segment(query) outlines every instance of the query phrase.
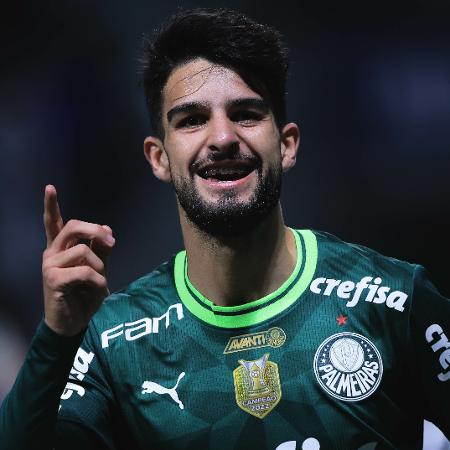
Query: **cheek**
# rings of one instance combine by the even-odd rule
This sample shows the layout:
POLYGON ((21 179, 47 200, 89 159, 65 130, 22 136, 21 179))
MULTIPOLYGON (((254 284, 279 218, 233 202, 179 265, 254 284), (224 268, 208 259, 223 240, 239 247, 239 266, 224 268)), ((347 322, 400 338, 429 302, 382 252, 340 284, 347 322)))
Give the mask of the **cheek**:
POLYGON ((281 150, 278 130, 272 126, 272 124, 267 123, 268 126, 251 128, 245 131, 245 135, 242 136, 246 144, 250 149, 254 149, 263 160, 263 163, 278 160, 281 156, 281 150))
POLYGON ((170 170, 173 173, 180 173, 182 166, 184 165, 182 155, 184 154, 183 149, 179 148, 171 142, 168 139, 165 143, 166 153, 170 170))
POLYGON ((271 167, 276 166, 280 166, 282 163, 282 153, 279 141, 272 139, 270 141, 266 141, 264 148, 264 153, 261 153, 262 160, 263 166, 269 166, 271 167))
POLYGON ((171 137, 167 137, 164 143, 170 160, 171 169, 182 173, 188 171, 190 166, 195 160, 197 153, 197 149, 201 148, 198 144, 198 140, 196 136, 186 134, 181 136, 171 137))

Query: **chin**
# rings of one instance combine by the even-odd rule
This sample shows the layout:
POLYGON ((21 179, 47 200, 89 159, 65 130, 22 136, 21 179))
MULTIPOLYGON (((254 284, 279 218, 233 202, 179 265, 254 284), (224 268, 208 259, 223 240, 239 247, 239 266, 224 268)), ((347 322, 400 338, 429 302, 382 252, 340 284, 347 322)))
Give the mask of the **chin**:
POLYGON ((214 237, 238 237, 249 233, 261 225, 278 204, 281 192, 281 167, 274 170, 269 170, 267 176, 255 183, 250 179, 232 188, 229 184, 217 187, 204 182, 189 184, 184 180, 174 178, 174 185, 179 203, 190 223, 199 230, 214 237))

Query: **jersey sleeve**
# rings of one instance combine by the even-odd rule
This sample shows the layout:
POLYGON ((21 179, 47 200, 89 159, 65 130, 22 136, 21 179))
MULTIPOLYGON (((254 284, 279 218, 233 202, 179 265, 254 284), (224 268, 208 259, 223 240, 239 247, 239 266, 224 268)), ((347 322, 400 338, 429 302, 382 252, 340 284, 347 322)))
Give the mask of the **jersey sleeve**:
MULTIPOLYGON (((54 448, 55 428, 57 420, 59 398, 64 387, 74 356, 83 338, 84 332, 72 337, 59 336, 42 322, 38 327, 20 371, 11 390, 4 400, 0 409, 0 449, 31 450, 49 450, 54 448)), ((84 439, 83 430, 79 430, 79 438, 84 439)), ((84 450, 92 450, 96 447, 84 446, 84 450)))
POLYGON ((114 416, 117 409, 113 393, 108 378, 108 369, 106 361, 102 357, 102 352, 98 345, 98 337, 92 321, 76 354, 64 389, 61 396, 56 434, 56 450, 69 448, 67 446, 73 442, 72 437, 78 435, 77 430, 86 429, 85 439, 96 443, 96 448, 115 449, 113 427, 114 416))
MULTIPOLYGON (((414 369, 418 373, 410 375, 421 385, 416 386, 416 394, 421 396, 417 401, 423 409, 423 418, 435 423, 450 440, 450 415, 448 409, 450 398, 450 300, 441 295, 429 279, 423 267, 417 266, 414 273, 414 283, 413 298, 410 315, 410 337, 412 345, 412 351, 415 361, 414 369)), ((410 392, 413 397, 414 392, 410 392)))

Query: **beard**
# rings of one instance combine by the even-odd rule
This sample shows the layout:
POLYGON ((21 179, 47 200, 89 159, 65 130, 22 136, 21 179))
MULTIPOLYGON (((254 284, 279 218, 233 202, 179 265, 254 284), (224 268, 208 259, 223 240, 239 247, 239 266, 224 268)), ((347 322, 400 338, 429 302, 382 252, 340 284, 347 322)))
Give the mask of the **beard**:
POLYGON ((242 236, 255 229, 269 214, 277 205, 280 199, 281 191, 282 168, 281 163, 276 166, 269 167, 266 174, 262 173, 261 167, 257 167, 257 185, 251 197, 245 202, 237 200, 233 190, 223 194, 219 200, 212 202, 205 201, 200 195, 193 179, 189 181, 180 177, 173 177, 174 188, 179 203, 185 212, 188 219, 193 224, 201 231, 215 237, 221 238, 242 236))

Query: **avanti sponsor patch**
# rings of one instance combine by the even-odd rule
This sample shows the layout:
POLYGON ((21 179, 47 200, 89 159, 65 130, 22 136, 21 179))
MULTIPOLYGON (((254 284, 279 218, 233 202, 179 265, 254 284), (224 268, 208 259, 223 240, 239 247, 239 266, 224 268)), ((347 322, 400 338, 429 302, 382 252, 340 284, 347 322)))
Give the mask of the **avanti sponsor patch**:
POLYGON ((269 346, 273 348, 281 347, 286 342, 286 334, 280 327, 273 327, 266 331, 265 331, 231 337, 228 342, 223 353, 226 354, 257 348, 265 347, 269 346))
POLYGON ((330 336, 321 344, 316 352, 313 365, 317 380, 322 388, 330 395, 341 400, 351 402, 363 400, 373 394, 379 385, 383 372, 383 366, 381 356, 374 344, 368 339, 361 335, 350 332, 344 332, 330 336))

